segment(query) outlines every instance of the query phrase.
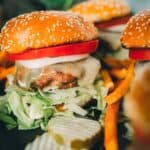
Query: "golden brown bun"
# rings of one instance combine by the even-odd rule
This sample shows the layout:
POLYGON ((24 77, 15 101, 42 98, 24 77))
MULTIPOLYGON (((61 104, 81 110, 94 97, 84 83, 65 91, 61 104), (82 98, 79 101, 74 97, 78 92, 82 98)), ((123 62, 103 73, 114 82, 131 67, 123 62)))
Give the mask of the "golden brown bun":
POLYGON ((80 3, 72 7, 69 11, 73 12, 80 15, 84 17, 88 20, 94 22, 105 21, 124 16, 130 13, 130 9, 128 5, 125 0, 88 0, 88 1, 80 3))
POLYGON ((94 39, 98 37, 98 33, 96 28, 95 28, 93 24, 86 21, 81 17, 72 13, 60 11, 35 11, 37 12, 28 13, 24 14, 12 19, 5 24, 1 31, 1 39, 0 41, 1 49, 10 53, 15 53, 22 52, 28 49, 42 48, 45 47, 59 45, 69 43, 87 41, 94 39))
POLYGON ((127 115, 130 119, 133 125, 142 130, 143 133, 149 133, 150 136, 150 63, 143 65, 138 68, 136 68, 137 70, 136 75, 131 85, 130 91, 128 93, 125 97, 124 105, 125 111, 127 115))
POLYGON ((127 24, 125 29, 121 37, 121 41, 124 47, 125 46, 127 48, 147 48, 149 47, 150 49, 150 8, 149 10, 145 10, 140 12, 131 18, 127 24))

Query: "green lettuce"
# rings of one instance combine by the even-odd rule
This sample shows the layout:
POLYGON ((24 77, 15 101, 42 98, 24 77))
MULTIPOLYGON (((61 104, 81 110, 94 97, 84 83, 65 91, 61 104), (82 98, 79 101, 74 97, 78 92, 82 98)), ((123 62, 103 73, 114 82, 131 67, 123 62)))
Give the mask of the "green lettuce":
POLYGON ((0 121, 4 122, 7 128, 10 129, 15 128, 17 126, 17 122, 15 121, 14 117, 13 117, 9 114, 11 114, 11 111, 9 107, 8 102, 6 98, 6 96, 1 96, 0 99, 0 121))
POLYGON ((3 97, 0 98, 0 120, 4 122, 6 125, 6 127, 10 129, 18 126, 19 129, 32 129, 40 127, 44 129, 46 126, 51 116, 53 115, 54 109, 53 107, 50 107, 51 105, 50 101, 48 99, 41 97, 41 96, 38 92, 32 91, 34 92, 26 91, 16 86, 12 86, 12 85, 7 88, 7 94, 3 97))
MULTIPOLYGON (((21 130, 27 130, 31 129, 40 128, 39 127, 46 130, 49 119, 53 116, 60 114, 55 108, 55 105, 63 103, 67 109, 67 111, 63 112, 61 112, 61 115, 71 114, 75 113, 81 115, 86 114, 86 111, 81 108, 83 106, 93 99, 97 99, 97 108, 102 111, 104 111, 106 106, 106 104, 104 100, 104 96, 106 96, 108 90, 101 85, 100 82, 96 82, 95 85, 91 85, 87 87, 76 87, 65 89, 50 89, 46 91, 43 91, 39 89, 30 91, 25 90, 11 83, 9 85, 6 89, 6 95, 2 97, 0 97, 0 120, 4 122, 6 125, 6 127, 10 129, 16 127, 21 130)), ((11 79, 10 77, 9 80, 11 79)))
POLYGON ((104 110, 105 112, 106 105, 106 101, 104 99, 105 95, 106 97, 108 93, 108 88, 107 88, 103 86, 101 81, 98 81, 95 85, 95 86, 97 93, 96 97, 97 101, 97 108, 103 112, 104 110))

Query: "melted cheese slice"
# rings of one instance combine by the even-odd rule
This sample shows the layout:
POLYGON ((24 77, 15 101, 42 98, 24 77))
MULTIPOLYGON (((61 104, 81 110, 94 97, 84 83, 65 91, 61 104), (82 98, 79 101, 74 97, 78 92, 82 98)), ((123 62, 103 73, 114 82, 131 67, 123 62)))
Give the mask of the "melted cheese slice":
MULTIPOLYGON (((17 62, 17 69, 16 78, 19 85, 24 88, 29 88, 32 82, 33 82, 39 77, 43 70, 44 69, 56 70, 57 72, 61 72, 65 74, 70 74, 75 77, 78 78, 78 84, 81 86, 85 86, 93 84, 101 66, 100 61, 95 58, 90 56, 84 59, 72 62, 56 63, 58 64, 49 65, 44 67, 36 68, 32 68, 26 67, 19 62, 17 62)), ((31 64, 29 65, 33 65, 35 64, 31 64)), ((68 59, 67 60, 68 62, 68 59)))
POLYGON ((58 116, 51 119, 48 124, 48 131, 51 136, 55 139, 58 144, 60 144, 64 145, 68 147, 71 147, 76 150, 85 149, 90 149, 90 147, 94 145, 94 144, 100 136, 101 132, 101 126, 98 121, 91 120, 89 119, 73 117, 62 116, 58 116))

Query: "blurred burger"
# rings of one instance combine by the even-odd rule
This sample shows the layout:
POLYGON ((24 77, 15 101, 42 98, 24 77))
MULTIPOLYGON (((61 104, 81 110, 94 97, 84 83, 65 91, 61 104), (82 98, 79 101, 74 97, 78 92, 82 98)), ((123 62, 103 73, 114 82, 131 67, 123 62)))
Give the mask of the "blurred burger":
POLYGON ((11 117, 12 122, 4 122, 11 127, 17 126, 21 129, 31 129, 39 127, 44 127, 47 123, 49 119, 55 112, 60 111, 66 113, 68 110, 84 116, 87 112, 79 106, 83 106, 92 99, 100 99, 98 91, 95 87, 96 82, 100 81, 100 78, 97 78, 101 66, 99 61, 89 54, 96 50, 98 43, 98 33, 93 24, 74 14, 68 12, 54 11, 38 11, 35 12, 24 14, 12 19, 5 24, 1 31, 1 39, 0 41, 1 49, 8 53, 8 59, 16 62, 16 72, 15 76, 8 76, 8 86, 6 89, 6 97, 4 97, 5 101, 3 108, 8 107, 10 111, 1 111, 7 116, 11 117))
POLYGON ((102 39, 109 44, 111 50, 118 50, 121 48, 120 39, 120 34, 124 28, 124 27, 131 15, 130 8, 125 0, 89 0, 85 2, 83 2, 72 7, 69 11, 73 12, 80 15, 84 17, 88 20, 96 24, 94 25, 99 29, 100 33, 100 38, 102 39))
POLYGON ((123 46, 129 49, 130 49, 129 55, 130 53, 130 58, 141 61, 146 61, 150 60, 150 49, 149 51, 150 45, 150 36, 149 38, 150 32, 150 10, 146 10, 139 12, 139 13, 130 19, 123 33, 121 39, 121 43, 122 41, 123 46))
POLYGON ((150 125, 149 127, 150 121, 150 114, 149 116, 150 110, 150 64, 148 60, 150 60, 150 10, 145 10, 140 12, 130 19, 122 35, 121 40, 123 46, 130 49, 130 58, 131 58, 138 61, 137 66, 135 72, 135 77, 132 83, 130 90, 127 95, 124 103, 125 111, 131 122, 133 126, 135 135, 135 144, 132 149, 146 149, 146 150, 150 149, 150 125))

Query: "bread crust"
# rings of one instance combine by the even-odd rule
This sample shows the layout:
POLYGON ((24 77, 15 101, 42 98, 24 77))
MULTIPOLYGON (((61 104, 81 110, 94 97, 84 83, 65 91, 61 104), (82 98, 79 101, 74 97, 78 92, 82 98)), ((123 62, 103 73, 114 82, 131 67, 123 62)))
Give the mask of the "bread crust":
POLYGON ((127 24, 125 29, 123 33, 122 34, 121 39, 121 43, 122 43, 124 47, 129 48, 150 48, 150 8, 149 10, 145 10, 140 12, 131 18, 127 24))
POLYGON ((5 24, 1 31, 1 36, 0 41, 1 49, 10 53, 17 53, 25 51, 29 49, 33 49, 46 47, 60 45, 70 43, 87 41, 98 38, 98 34, 97 30, 92 23, 86 21, 86 20, 79 16, 72 13, 61 11, 36 11, 29 13, 23 14, 17 17, 12 19, 5 24))
POLYGON ((80 15, 84 17, 88 20, 94 22, 106 21, 110 20, 114 18, 117 18, 128 15, 130 12, 130 8, 128 4, 127 4, 125 0, 88 0, 88 1, 80 3, 72 7, 69 11, 80 15))

